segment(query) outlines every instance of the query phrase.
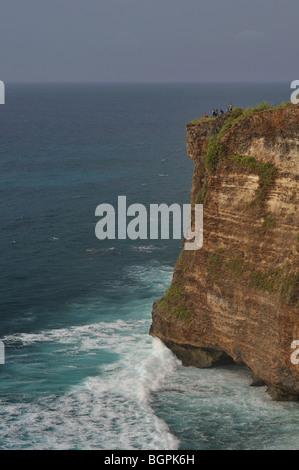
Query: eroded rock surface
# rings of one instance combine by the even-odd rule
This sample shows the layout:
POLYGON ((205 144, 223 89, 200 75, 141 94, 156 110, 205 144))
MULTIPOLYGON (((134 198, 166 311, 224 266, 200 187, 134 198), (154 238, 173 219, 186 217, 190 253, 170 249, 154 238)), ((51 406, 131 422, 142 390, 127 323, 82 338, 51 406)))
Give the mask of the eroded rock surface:
POLYGON ((202 249, 195 251, 182 251, 175 268, 172 284, 163 298, 154 303, 153 318, 150 334, 158 337, 187 365, 206 367, 231 361, 248 365, 256 380, 268 384, 271 395, 275 398, 292 399, 299 398, 299 365, 291 362, 291 343, 299 338, 299 279, 298 274, 299 216, 298 212, 299 194, 299 106, 291 106, 284 109, 268 110, 237 119, 227 126, 228 115, 213 119, 187 124, 187 150, 195 165, 191 197, 192 203, 204 203, 204 241, 202 249), (215 171, 207 171, 207 151, 210 158, 216 158, 215 171), (213 154, 213 142, 216 146, 213 154))

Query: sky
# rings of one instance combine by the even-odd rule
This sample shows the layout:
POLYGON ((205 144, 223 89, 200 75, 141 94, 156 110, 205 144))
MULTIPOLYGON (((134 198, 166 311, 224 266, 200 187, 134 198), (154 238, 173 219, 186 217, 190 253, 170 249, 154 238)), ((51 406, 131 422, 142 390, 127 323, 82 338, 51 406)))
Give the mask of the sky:
POLYGON ((299 78, 298 62, 299 30, 298 26, 299 0, 96 0, 1 0, 0 5, 0 79, 6 82, 251 82, 290 82, 299 78))

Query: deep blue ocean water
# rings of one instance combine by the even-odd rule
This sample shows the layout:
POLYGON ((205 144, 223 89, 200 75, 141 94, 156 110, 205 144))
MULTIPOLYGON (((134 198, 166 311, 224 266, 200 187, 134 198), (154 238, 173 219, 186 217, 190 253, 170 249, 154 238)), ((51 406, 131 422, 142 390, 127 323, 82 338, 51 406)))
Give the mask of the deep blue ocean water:
POLYGON ((163 294, 170 284, 174 265, 182 246, 181 240, 98 240, 95 236, 95 208, 102 203, 117 205, 117 195, 126 195, 128 203, 189 203, 194 163, 187 157, 185 124, 215 107, 224 108, 231 103, 247 107, 266 100, 276 105, 290 97, 289 84, 211 85, 185 84, 76 85, 6 85, 6 104, 0 107, 0 201, 1 215, 0 238, 1 261, 0 308, 0 337, 6 346, 6 364, 0 366, 0 449, 299 449, 299 406, 293 403, 276 403, 271 401, 264 388, 250 388, 251 376, 247 369, 239 366, 202 370, 184 367, 160 341, 149 336, 152 303, 163 294))

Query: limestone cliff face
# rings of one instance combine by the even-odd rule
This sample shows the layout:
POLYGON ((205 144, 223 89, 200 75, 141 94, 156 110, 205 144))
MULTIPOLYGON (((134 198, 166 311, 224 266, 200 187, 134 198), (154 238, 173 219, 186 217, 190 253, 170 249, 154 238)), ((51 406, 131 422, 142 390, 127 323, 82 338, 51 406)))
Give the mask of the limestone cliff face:
POLYGON ((182 251, 174 271, 173 281, 165 296, 154 304, 152 324, 150 334, 158 337, 187 365, 205 367, 229 361, 245 364, 251 369, 255 378, 269 385, 269 390, 275 398, 299 399, 299 365, 291 362, 291 343, 299 338, 299 278, 298 274, 299 218, 298 210, 299 198, 299 106, 292 106, 282 109, 276 109, 240 116, 235 119, 227 115, 218 118, 202 120, 187 125, 187 150, 195 165, 191 197, 192 203, 204 203, 204 241, 202 249, 195 251, 182 251))

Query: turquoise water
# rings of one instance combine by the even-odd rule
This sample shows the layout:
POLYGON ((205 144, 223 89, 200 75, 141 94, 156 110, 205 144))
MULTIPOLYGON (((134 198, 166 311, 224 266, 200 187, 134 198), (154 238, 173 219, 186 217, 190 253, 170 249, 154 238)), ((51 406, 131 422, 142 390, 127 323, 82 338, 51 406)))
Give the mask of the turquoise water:
POLYGON ((251 376, 247 369, 238 366, 205 370, 184 367, 160 341, 149 336, 152 303, 164 293, 171 281, 174 264, 180 252, 182 242, 178 240, 113 240, 99 241, 94 235, 96 206, 104 202, 116 205, 117 195, 126 195, 129 203, 188 203, 194 165, 186 154, 184 124, 216 107, 225 107, 230 103, 246 106, 267 100, 276 104, 289 98, 289 85, 190 85, 7 85, 6 106, 1 107, 0 173, 1 209, 0 245, 1 250, 0 335, 6 346, 6 364, 0 366, 0 449, 299 449, 299 407, 294 403, 273 403, 263 389, 250 388, 251 376))

